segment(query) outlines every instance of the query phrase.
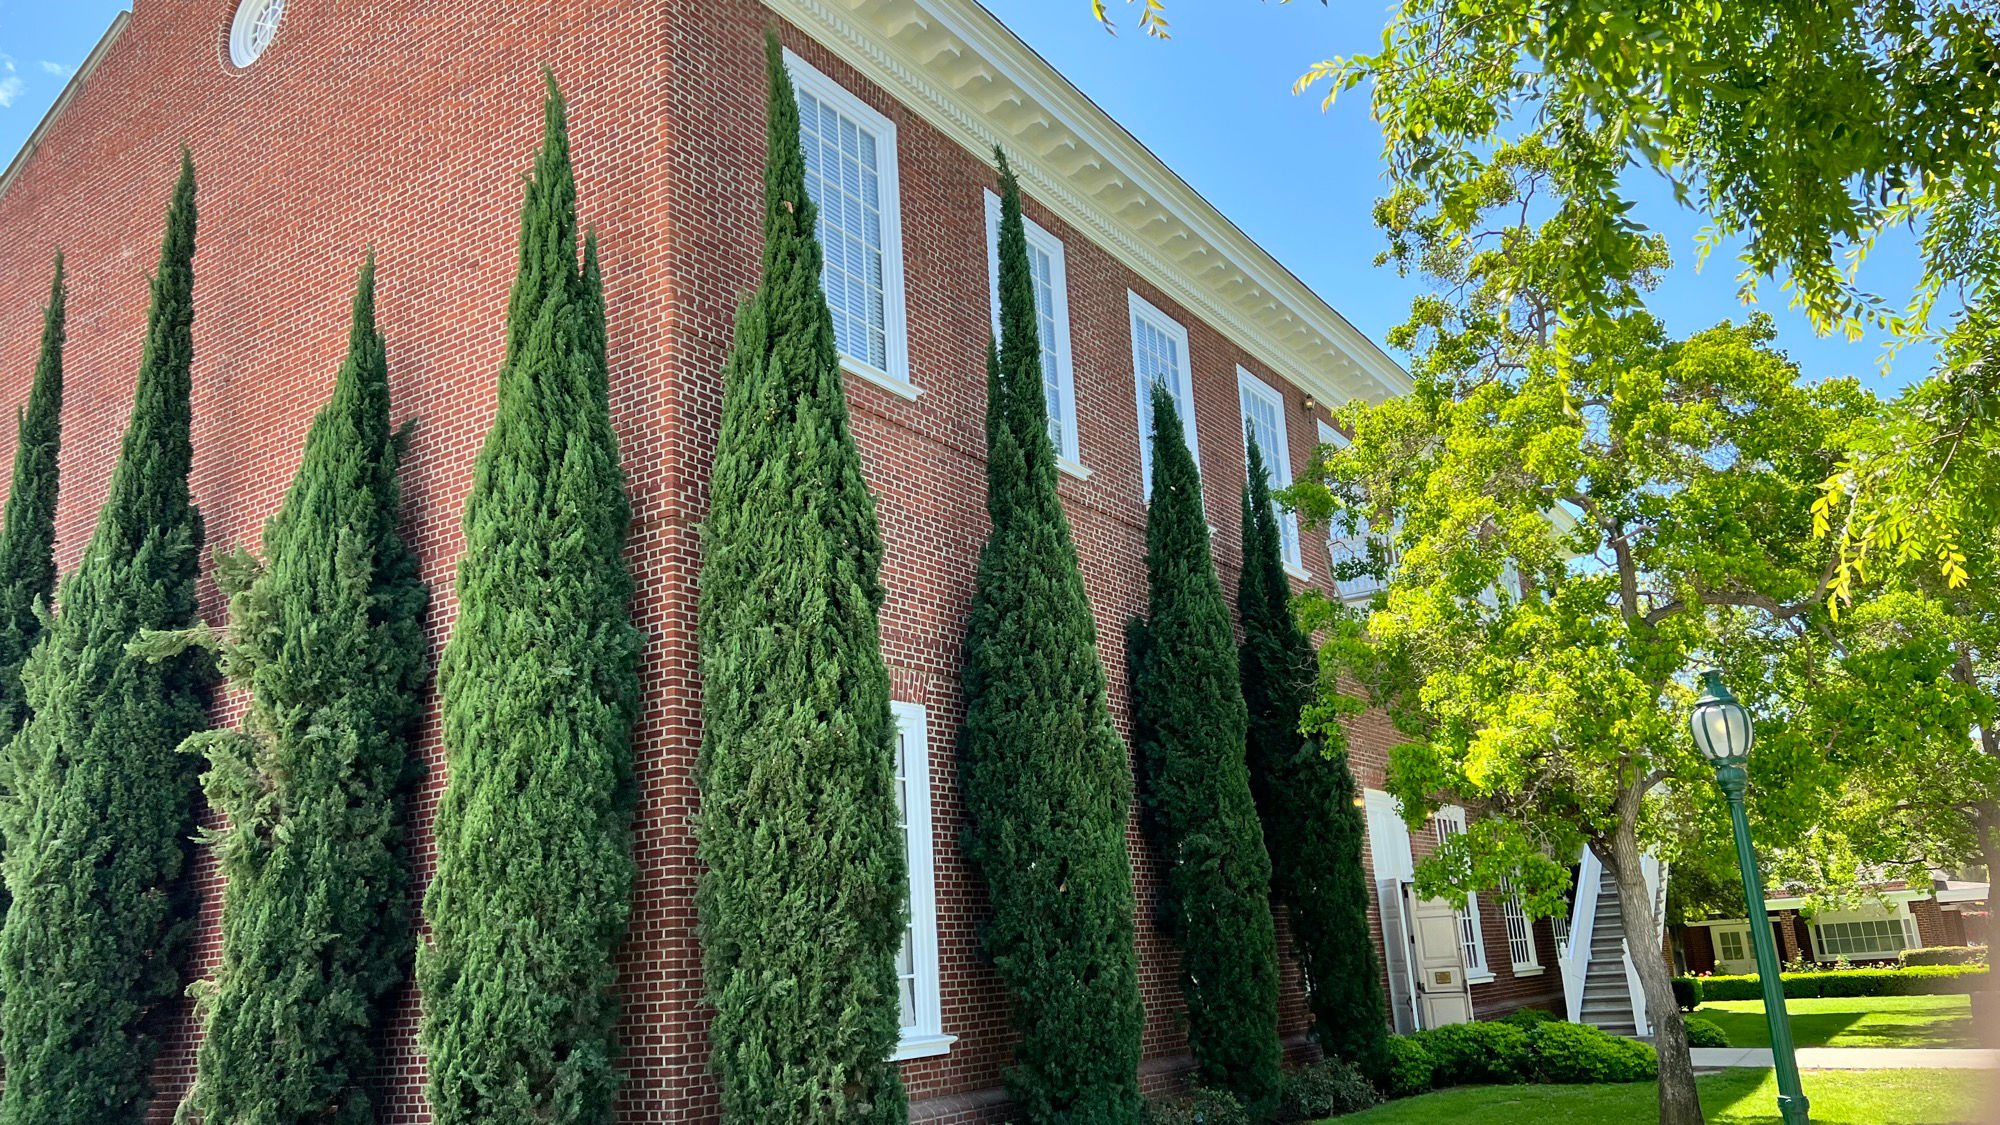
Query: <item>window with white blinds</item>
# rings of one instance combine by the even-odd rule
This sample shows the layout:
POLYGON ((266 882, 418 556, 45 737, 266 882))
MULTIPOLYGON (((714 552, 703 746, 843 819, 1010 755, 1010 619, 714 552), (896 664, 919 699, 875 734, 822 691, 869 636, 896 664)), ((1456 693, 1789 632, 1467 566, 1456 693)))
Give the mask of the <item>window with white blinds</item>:
MULTIPOLYGON (((1238 372, 1240 406, 1245 436, 1245 455, 1247 464, 1249 439, 1254 438, 1264 461, 1273 491, 1289 487, 1293 482, 1284 414, 1284 401, 1280 393, 1240 366, 1238 372)), ((1302 568, 1297 518, 1274 500, 1273 506, 1279 530, 1282 558, 1292 568, 1302 568)))
MULTIPOLYGON (((1477 896, 1468 893, 1465 907, 1456 912, 1468 981, 1475 983, 1491 979, 1491 972, 1487 965, 1477 896)), ((1456 806, 1448 806, 1439 810, 1433 817, 1431 823, 1440 845, 1453 836, 1462 834, 1465 830, 1465 815, 1463 809, 1456 806)))
POLYGON ((930 771, 926 709, 920 705, 898 702, 891 704, 896 727, 894 773, 899 825, 904 835, 909 887, 909 918, 897 959, 902 1025, 901 1041, 894 1057, 904 1059, 945 1053, 955 1038, 942 1034, 941 989, 937 943, 930 793, 930 771))
POLYGON ((1152 387, 1157 384, 1165 387, 1173 401, 1181 425, 1183 438, 1198 469, 1199 461, 1187 330, 1135 293, 1128 292, 1138 415, 1143 490, 1150 497, 1152 457, 1152 387))
POLYGON ((1837 957, 1876 959, 1896 958, 1902 950, 1915 944, 1902 918, 1884 918, 1864 921, 1843 921, 1818 924, 1813 927, 1816 960, 1831 960, 1837 957))
POLYGON ((897 179, 895 128, 892 122, 788 51, 786 56, 799 107, 807 189, 817 209, 817 232, 823 251, 822 285, 833 320, 837 347, 861 375, 906 395, 915 394, 909 384, 897 179))
MULTIPOLYGON (((1062 241, 1024 215, 1033 289, 1050 437, 1056 451, 1073 473, 1081 466, 1075 410, 1073 373, 1071 361, 1065 258, 1062 241)), ((985 192, 989 256, 989 277, 994 335, 999 338, 998 232, 1001 203, 997 194, 985 192)))

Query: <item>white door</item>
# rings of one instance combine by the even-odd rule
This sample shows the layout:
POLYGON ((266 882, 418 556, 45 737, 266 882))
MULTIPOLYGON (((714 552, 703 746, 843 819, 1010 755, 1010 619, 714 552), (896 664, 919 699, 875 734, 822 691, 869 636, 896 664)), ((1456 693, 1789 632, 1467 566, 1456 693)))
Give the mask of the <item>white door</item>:
POLYGON ((1412 947, 1421 1023, 1426 1029, 1471 1021, 1473 1014, 1462 956, 1463 947, 1457 911, 1443 899, 1415 900, 1412 906, 1412 947))

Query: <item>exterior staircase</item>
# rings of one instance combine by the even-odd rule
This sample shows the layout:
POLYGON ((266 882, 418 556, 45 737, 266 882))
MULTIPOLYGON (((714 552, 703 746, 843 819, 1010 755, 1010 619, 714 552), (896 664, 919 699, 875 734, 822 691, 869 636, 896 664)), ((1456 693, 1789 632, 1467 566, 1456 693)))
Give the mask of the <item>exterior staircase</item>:
MULTIPOLYGON (((1609 871, 1586 849, 1580 858, 1575 899, 1569 921, 1567 941, 1558 946, 1568 1020, 1595 1026, 1612 1034, 1640 1038, 1651 1036, 1651 1027, 1623 928, 1618 888, 1609 871)), ((1648 856, 1643 861, 1648 885, 1654 893, 1656 917, 1662 915, 1666 871, 1648 856)), ((1642 955, 1661 956, 1661 933, 1652 934, 1639 944, 1642 955)))
POLYGON ((1625 946, 1617 887, 1609 871, 1601 870, 1579 1005, 1580 1022, 1592 1025, 1610 1033, 1628 1037, 1637 1036, 1638 1030, 1625 965, 1625 946))

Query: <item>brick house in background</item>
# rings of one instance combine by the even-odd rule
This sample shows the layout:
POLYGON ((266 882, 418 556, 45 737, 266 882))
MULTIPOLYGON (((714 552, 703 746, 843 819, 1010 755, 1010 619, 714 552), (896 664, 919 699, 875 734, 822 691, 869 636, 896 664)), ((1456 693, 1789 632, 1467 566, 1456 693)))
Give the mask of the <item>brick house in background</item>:
MULTIPOLYGON (((145 296, 179 144, 191 146, 200 180, 193 486, 213 548, 252 542, 280 499, 345 347, 349 289, 364 248, 376 247, 397 414, 421 420, 404 467, 408 533, 434 591, 433 644, 451 630, 461 511, 492 405, 524 172, 540 132, 540 67, 551 65, 568 95, 583 217, 600 232, 611 335, 613 408, 630 480, 636 621, 649 637, 638 751, 637 888, 624 962, 624 1122, 696 1122, 714 1118, 694 913, 691 770, 701 732, 693 596, 724 359, 736 301, 755 284, 764 108, 763 29, 778 27, 798 83, 853 419, 886 539, 882 644, 892 673, 909 807, 913 931, 906 965, 904 1068, 916 1121, 1004 1120, 999 1078, 1010 1044, 1002 992, 977 950, 986 897, 956 845, 964 823, 954 768, 961 641, 982 536, 983 354, 991 319, 993 143, 1006 145, 1023 182, 1041 304, 1052 433, 1120 724, 1129 721, 1122 626, 1144 603, 1145 383, 1164 380, 1193 436, 1225 589, 1235 590, 1246 422, 1285 483, 1330 439, 1328 404, 1406 391, 1399 367, 972 0, 682 0, 524 4, 434 0, 134 0, 0 179, 0 387, 26 396, 52 254, 66 251, 71 281, 58 563, 73 569, 105 493, 138 364, 145 296)), ((1563 1001, 1556 931, 1484 896, 1454 917, 1470 1009, 1480 1015, 1563 1001)), ((1174 953, 1151 917, 1160 875, 1133 822, 1129 835, 1138 889, 1147 1089, 1166 1087, 1187 1063, 1174 953)), ((1354 767, 1369 800, 1373 874, 1394 881, 1462 816, 1407 833, 1381 790, 1390 726, 1372 713, 1352 724, 1354 767)), ((406 989, 388 1032, 379 1102, 384 1123, 426 1121, 414 1032, 418 998, 406 989)), ((1298 584, 1325 583, 1338 543, 1288 522, 1284 547, 1298 584)), ((443 781, 434 715, 419 746, 433 769, 413 805, 418 879, 434 862, 424 831, 443 781)), ((194 1064, 189 1014, 160 1062, 157 1119, 168 1120, 194 1064)), ((192 970, 214 966, 219 888, 211 855, 199 859, 205 925, 192 970)), ((1308 1018, 1295 968, 1287 963, 1280 1034, 1303 1051, 1308 1018)), ((224 599, 207 583, 203 612, 220 618, 224 599)))
MULTIPOLYGON (((1795 887, 1767 897, 1766 923, 1771 926, 1780 961, 1832 962, 1843 959, 1851 963, 1896 962, 1905 948, 1984 945, 1990 941, 1990 892, 1985 871, 1976 868, 1958 872, 1942 872, 1926 883, 1887 882, 1861 887, 1857 900, 1804 916, 1805 896, 1795 887)), ((1747 919, 1716 917, 1679 928, 1680 970, 1695 974, 1743 975, 1756 972, 1747 919)))

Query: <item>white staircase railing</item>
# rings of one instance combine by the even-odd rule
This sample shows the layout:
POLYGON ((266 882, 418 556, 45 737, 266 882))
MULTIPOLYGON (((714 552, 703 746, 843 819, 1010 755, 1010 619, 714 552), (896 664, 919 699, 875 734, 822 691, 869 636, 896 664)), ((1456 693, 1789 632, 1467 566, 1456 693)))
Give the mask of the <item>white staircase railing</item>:
POLYGON ((1559 950, 1559 960, 1566 1005, 1566 1020, 1580 1023, 1584 981, 1589 965, 1593 926, 1602 874, 1599 861, 1589 849, 1585 847, 1581 858, 1569 920, 1569 937, 1566 947, 1559 950))

